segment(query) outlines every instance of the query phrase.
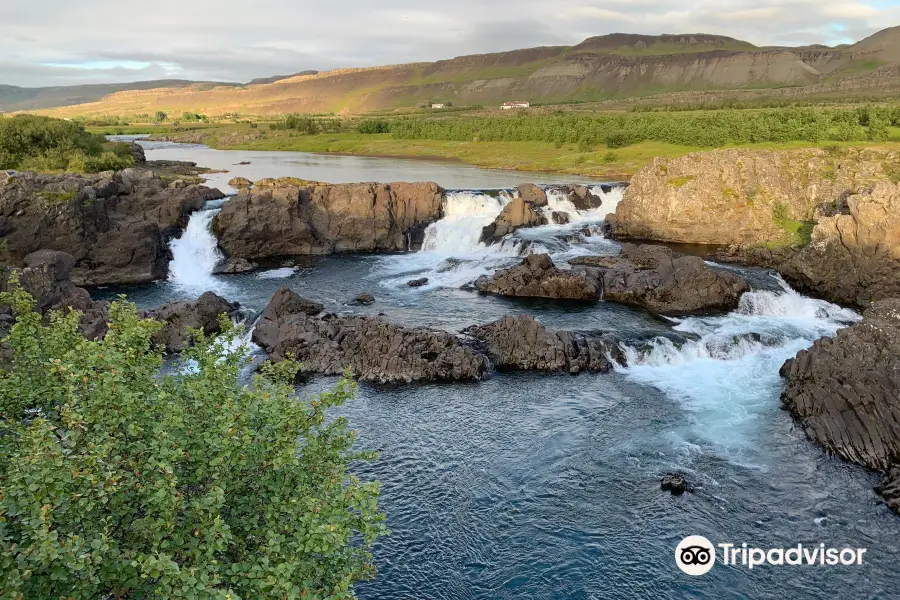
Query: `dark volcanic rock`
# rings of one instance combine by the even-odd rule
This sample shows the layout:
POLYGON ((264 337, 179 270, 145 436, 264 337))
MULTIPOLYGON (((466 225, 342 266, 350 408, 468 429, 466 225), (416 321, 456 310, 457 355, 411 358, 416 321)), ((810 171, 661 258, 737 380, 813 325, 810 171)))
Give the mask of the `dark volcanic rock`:
POLYGON ((131 145, 131 153, 134 160, 135 166, 141 166, 147 163, 145 152, 142 146, 138 144, 133 142, 131 145))
POLYGON ((712 269, 699 257, 680 255, 663 246, 623 244, 619 257, 581 257, 574 260, 586 273, 594 275, 601 281, 604 300, 643 307, 657 313, 671 315, 684 315, 702 312, 731 310, 737 307, 742 294, 750 290, 749 286, 743 278, 731 272, 712 269))
POLYGON ((407 282, 407 286, 415 288, 421 287, 426 285, 430 282, 428 278, 418 278, 420 279, 411 280, 407 282))
POLYGON ((476 281, 476 289, 481 292, 510 296, 551 298, 556 299, 596 300, 599 296, 599 288, 596 280, 582 273, 577 273, 556 268, 547 253, 527 256, 520 265, 508 269, 496 271, 493 276, 483 276, 476 281))
POLYGON ((83 311, 91 307, 92 303, 89 293, 85 290, 74 285, 70 279, 75 260, 70 254, 51 250, 41 250, 25 256, 25 268, 21 270, 20 282, 24 290, 31 294, 36 303, 35 308, 42 313, 52 309, 72 309, 83 311))
POLYGON ((274 321, 288 315, 300 313, 312 316, 319 314, 324 310, 324 305, 320 303, 314 302, 302 297, 285 287, 281 287, 275 294, 263 313, 261 318, 268 320, 274 321))
POLYGON ((494 222, 483 228, 480 240, 484 244, 489 245, 499 242, 505 236, 522 228, 539 226, 548 224, 547 218, 542 213, 535 209, 537 205, 522 198, 513 198, 503 209, 494 222))
POLYGON ((683 495, 685 491, 691 491, 683 475, 678 474, 668 473, 661 480, 660 486, 663 491, 669 491, 672 495, 677 496, 683 495))
POLYGON ((355 302, 361 305, 369 305, 373 304, 376 300, 371 294, 365 293, 361 293, 356 297, 355 302))
POLYGON ((422 240, 425 226, 441 218, 443 190, 434 183, 348 184, 327 185, 303 184, 298 179, 296 185, 261 187, 260 181, 251 189, 243 188, 239 194, 224 205, 212 224, 220 245, 230 257, 252 260, 269 257, 327 254, 345 252, 381 252, 415 250, 422 240))
POLYGON ((304 371, 335 375, 342 373, 349 368, 355 376, 362 380, 384 383, 430 380, 466 380, 481 379, 486 367, 484 358, 456 337, 446 332, 419 328, 404 328, 374 317, 338 317, 330 314, 322 318, 312 317, 303 312, 288 313, 274 310, 270 304, 254 329, 253 341, 263 347, 273 360, 283 360, 289 352, 303 364, 304 371))
POLYGON ((573 374, 583 371, 607 372, 612 367, 607 359, 607 343, 568 331, 549 331, 532 317, 521 316, 517 317, 507 317, 486 325, 469 327, 464 333, 480 341, 495 368, 505 370, 565 371, 573 374))
POLYGON ((74 257, 73 282, 77 285, 121 284, 145 282, 165 277, 170 257, 168 243, 186 224, 190 213, 201 208, 205 201, 224 197, 219 191, 182 182, 167 183, 146 170, 131 168, 110 177, 21 173, 0 188, 0 236, 5 244, 7 261, 15 265, 23 264, 25 256, 42 249, 68 252, 74 257))
POLYGON ((893 474, 882 490, 893 510, 900 508, 897 477, 900 466, 900 298, 879 301, 865 312, 863 321, 839 331, 834 338, 823 338, 785 363, 781 370, 787 385, 782 397, 783 404, 802 425, 809 437, 843 458, 868 468, 893 474))
POLYGON ((242 258, 237 258, 233 259, 229 259, 221 265, 215 269, 214 274, 238 274, 250 272, 258 268, 258 264, 252 263, 246 259, 242 258))
POLYGON ((211 292, 206 292, 194 303, 183 301, 166 303, 156 308, 139 312, 142 318, 150 318, 163 322, 165 326, 153 336, 154 343, 162 346, 170 353, 178 352, 188 346, 190 339, 188 329, 201 329, 208 335, 221 332, 219 317, 224 314, 231 318, 238 314, 240 307, 211 292))

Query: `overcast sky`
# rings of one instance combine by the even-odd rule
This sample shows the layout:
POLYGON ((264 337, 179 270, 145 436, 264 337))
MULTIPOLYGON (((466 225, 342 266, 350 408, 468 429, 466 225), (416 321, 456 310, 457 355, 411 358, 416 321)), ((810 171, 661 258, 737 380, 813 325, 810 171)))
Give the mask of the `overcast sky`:
POLYGON ((327 2, 299 0, 0 0, 0 84, 35 86, 131 81, 166 78, 244 82, 256 77, 302 71, 435 60, 461 55, 544 45, 572 45, 590 36, 614 32, 655 34, 704 32, 728 35, 760 45, 832 44, 858 40, 880 29, 900 23, 900 0, 685 0, 681 1, 631 0, 445 0, 332 0, 327 2))

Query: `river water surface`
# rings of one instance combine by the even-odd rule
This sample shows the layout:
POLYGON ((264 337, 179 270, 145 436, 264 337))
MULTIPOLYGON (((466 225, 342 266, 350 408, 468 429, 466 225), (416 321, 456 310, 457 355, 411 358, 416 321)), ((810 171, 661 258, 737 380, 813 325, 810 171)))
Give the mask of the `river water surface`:
MULTIPOLYGON (((340 410, 359 432, 359 445, 381 452, 380 461, 360 468, 360 474, 383 482, 381 502, 391 531, 375 548, 379 577, 358 587, 359 597, 371 599, 539 598, 543 599, 636 598, 896 598, 900 580, 896 565, 900 543, 900 520, 878 502, 872 488, 878 478, 828 456, 807 440, 780 406, 780 365, 799 350, 859 318, 855 312, 796 294, 771 272, 741 268, 754 289, 732 314, 674 320, 613 304, 522 301, 478 295, 464 287, 482 273, 519 261, 523 252, 549 252, 558 263, 581 254, 615 254, 619 246, 601 236, 596 227, 621 196, 621 189, 606 193, 601 210, 579 212, 551 193, 552 208, 570 213, 573 224, 528 229, 488 249, 478 243, 478 233, 502 208, 512 192, 491 196, 460 189, 447 195, 444 220, 429 227, 423 251, 410 254, 337 256, 274 262, 258 273, 224 277, 210 274, 219 256, 209 226, 217 206, 195 214, 181 239, 174 242, 170 281, 96 292, 106 298, 123 291, 142 307, 178 298, 195 298, 208 288, 260 312, 279 286, 286 286, 338 313, 382 314, 392 322, 454 330, 507 315, 532 314, 550 328, 611 331, 622 339, 627 362, 610 374, 559 375, 499 373, 480 383, 379 387, 361 384, 357 399, 340 410), (687 535, 703 535, 714 542, 767 548, 803 545, 868 548, 863 566, 744 567, 716 565, 709 574, 692 579, 674 566, 674 546, 687 535), (676 498, 659 490, 659 475, 675 470, 687 473, 697 492, 676 498), (363 290, 378 298, 371 307, 355 307, 349 302, 363 290), (411 290, 405 281, 428 276, 429 285, 411 290)), ((455 164, 343 157, 284 156, 280 153, 241 153, 226 160, 250 159, 256 177, 289 175, 331 181, 433 180, 447 188, 509 187, 532 176, 483 171, 455 164)), ((204 147, 148 144, 148 158, 192 160, 203 166, 218 166, 204 147)), ((300 388, 305 394, 329 386, 335 379, 317 378, 300 388)), ((570 181, 550 176, 545 183, 570 181)))

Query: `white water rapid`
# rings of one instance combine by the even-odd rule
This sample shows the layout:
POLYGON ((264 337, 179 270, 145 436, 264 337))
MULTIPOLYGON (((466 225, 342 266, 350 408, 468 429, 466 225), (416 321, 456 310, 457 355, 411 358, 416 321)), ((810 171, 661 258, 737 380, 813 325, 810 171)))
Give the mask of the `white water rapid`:
POLYGON ((756 427, 760 426, 761 414, 770 412, 773 403, 777 403, 782 384, 778 373, 782 364, 821 337, 833 335, 841 328, 860 319, 856 312, 822 301, 804 297, 793 290, 779 277, 780 291, 754 291, 743 295, 738 310, 722 316, 691 317, 678 321, 673 330, 685 335, 687 339, 679 343, 665 337, 658 337, 644 344, 622 346, 627 364, 617 369, 631 380, 658 388, 688 413, 693 424, 689 431, 671 432, 688 452, 698 444, 715 446, 733 461, 742 463, 752 451, 756 427))
POLYGON ((616 247, 604 238, 593 225, 598 225, 615 209, 625 188, 614 188, 607 193, 598 185, 590 190, 602 199, 601 207, 590 210, 580 211, 560 192, 548 188, 548 205, 542 209, 550 221, 552 212, 565 212, 570 222, 565 225, 552 225, 523 229, 506 237, 499 243, 487 246, 480 241, 483 228, 493 222, 504 208, 518 193, 514 190, 503 190, 489 194, 478 191, 456 191, 447 193, 443 204, 444 218, 426 228, 422 250, 417 253, 381 260, 378 268, 383 277, 381 285, 393 287, 411 278, 427 277, 430 283, 419 290, 432 289, 438 287, 457 288, 473 281, 482 275, 507 265, 530 253, 547 252, 562 263, 569 258, 580 254, 611 253, 616 247))
POLYGON ((224 283, 213 275, 214 268, 224 258, 218 248, 217 241, 211 230, 212 219, 218 214, 220 208, 212 208, 198 211, 192 214, 183 235, 169 244, 173 258, 169 266, 169 280, 185 292, 198 296, 206 291, 220 292, 228 288, 224 283))

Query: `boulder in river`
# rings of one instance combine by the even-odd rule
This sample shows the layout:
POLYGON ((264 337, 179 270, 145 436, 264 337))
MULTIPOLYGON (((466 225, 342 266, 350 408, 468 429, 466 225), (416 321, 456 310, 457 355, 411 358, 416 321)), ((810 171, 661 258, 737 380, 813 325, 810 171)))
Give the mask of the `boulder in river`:
POLYGON ((244 258, 234 258, 227 260, 215 269, 214 274, 238 274, 250 272, 258 268, 258 263, 252 263, 244 258))
POLYGON ((304 182, 288 185, 262 186, 263 182, 257 182, 252 189, 242 189, 238 195, 225 204, 212 224, 219 243, 229 257, 252 260, 284 256, 317 255, 345 252, 387 252, 419 249, 424 239, 425 227, 441 218, 443 189, 433 183, 349 184, 321 185, 304 182))
POLYGON ((597 280, 582 273, 561 270, 554 265, 548 254, 535 254, 527 256, 520 265, 495 272, 493 276, 481 276, 474 285, 479 292, 509 296, 532 297, 559 299, 594 300, 599 299, 599 289, 597 280))
POLYGON ((516 370, 559 371, 574 374, 584 371, 608 372, 612 366, 606 357, 611 345, 602 340, 573 332, 548 330, 531 316, 504 317, 490 324, 470 327, 462 332, 479 341, 494 367, 499 370, 516 370))
POLYGON ((405 328, 374 317, 324 315, 320 318, 311 316, 302 310, 291 312, 284 309, 286 302, 277 299, 277 308, 270 303, 254 329, 253 341, 263 347, 273 360, 282 360, 290 353, 303 364, 303 371, 334 375, 349 369, 361 380, 383 383, 390 383, 432 380, 466 380, 481 379, 486 368, 484 357, 455 336, 446 332, 420 328, 405 328))
POLYGON ((370 294, 366 293, 361 293, 356 297, 355 302, 360 305, 371 305, 376 301, 375 297, 370 294))
POLYGON ((782 395, 783 404, 800 423, 809 437, 840 457, 865 467, 888 474, 888 480, 881 489, 892 509, 900 512, 900 431, 900 299, 888 299, 873 304, 865 313, 862 321, 839 331, 834 338, 822 338, 783 365, 781 375, 786 379, 786 388, 782 395))
POLYGON ((141 318, 152 318, 163 323, 164 327, 153 335, 154 343, 164 347, 167 352, 172 353, 178 352, 187 347, 190 342, 189 329, 202 329, 207 336, 221 332, 220 315, 224 314, 232 318, 239 314, 240 308, 239 303, 232 303, 212 292, 205 292, 196 302, 180 301, 166 303, 158 307, 140 312, 141 318))
POLYGON ((429 282, 429 278, 419 278, 417 279, 411 280, 406 283, 408 287, 416 288, 426 286, 429 282))
POLYGON ((480 240, 484 244, 489 245, 499 242, 503 237, 522 228, 541 226, 548 224, 546 216, 534 207, 538 205, 518 197, 510 201, 503 209, 493 223, 484 227, 480 240))
POLYGON ((525 202, 535 207, 542 207, 547 206, 548 200, 546 192, 540 187, 534 184, 528 183, 517 185, 518 196, 525 202))
POLYGON ((314 316, 320 314, 324 309, 324 305, 320 303, 312 301, 300 296, 286 287, 282 287, 276 292, 271 300, 262 314, 261 318, 272 321, 276 321, 281 318, 289 315, 301 313, 310 316, 314 316))
POLYGON ((665 246, 622 244, 620 256, 580 257, 572 262, 582 266, 574 268, 592 275, 600 281, 604 300, 643 307, 656 313, 670 315, 684 315, 715 311, 727 311, 737 307, 742 294, 750 290, 748 283, 736 273, 710 267, 699 257, 677 254, 665 246))

